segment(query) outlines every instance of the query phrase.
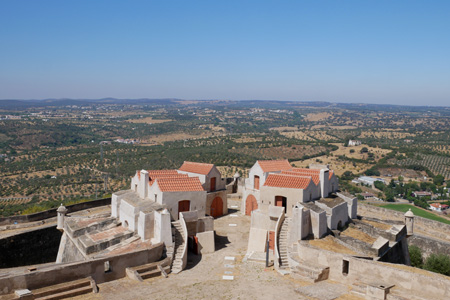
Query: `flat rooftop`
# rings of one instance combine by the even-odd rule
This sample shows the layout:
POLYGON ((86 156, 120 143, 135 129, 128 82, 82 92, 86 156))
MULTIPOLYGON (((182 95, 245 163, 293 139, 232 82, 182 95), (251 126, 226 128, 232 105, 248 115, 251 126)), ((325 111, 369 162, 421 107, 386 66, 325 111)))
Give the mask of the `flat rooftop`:
POLYGON ((322 198, 321 199, 316 202, 318 202, 323 204, 329 207, 329 208, 333 208, 345 202, 344 200, 337 196, 332 197, 322 198))

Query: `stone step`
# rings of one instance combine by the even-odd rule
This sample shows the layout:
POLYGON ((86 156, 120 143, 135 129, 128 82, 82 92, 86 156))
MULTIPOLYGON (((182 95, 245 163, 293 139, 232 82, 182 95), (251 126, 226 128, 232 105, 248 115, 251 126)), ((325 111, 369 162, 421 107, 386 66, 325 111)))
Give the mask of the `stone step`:
POLYGON ((81 279, 62 283, 50 286, 48 286, 38 289, 32 290, 33 296, 34 294, 35 299, 63 299, 61 298, 45 298, 48 297, 57 297, 57 295, 66 295, 67 292, 69 296, 65 297, 70 297, 72 291, 77 295, 95 291, 94 290, 95 283, 91 277, 81 279))
POLYGON ((139 273, 142 279, 147 279, 155 277, 161 276, 161 272, 159 268, 156 268, 156 269, 148 271, 143 273, 139 273))
POLYGON ((313 282, 317 282, 319 281, 328 279, 329 269, 328 267, 316 266, 310 265, 303 262, 301 264, 294 268, 293 273, 297 274, 304 277, 310 278, 313 282))
POLYGON ((38 300, 53 300, 69 298, 89 293, 92 293, 92 288, 90 287, 81 287, 81 288, 69 290, 55 294, 50 295, 43 297, 36 297, 33 299, 38 300))
POLYGON ((307 282, 313 283, 317 282, 315 279, 308 276, 304 276, 296 272, 294 271, 296 270, 292 270, 291 274, 290 272, 292 278, 307 282))
POLYGON ((129 268, 133 270, 134 270, 140 274, 143 273, 157 269, 158 269, 158 265, 160 265, 164 267, 168 266, 170 262, 170 258, 165 258, 164 260, 147 264, 129 268))

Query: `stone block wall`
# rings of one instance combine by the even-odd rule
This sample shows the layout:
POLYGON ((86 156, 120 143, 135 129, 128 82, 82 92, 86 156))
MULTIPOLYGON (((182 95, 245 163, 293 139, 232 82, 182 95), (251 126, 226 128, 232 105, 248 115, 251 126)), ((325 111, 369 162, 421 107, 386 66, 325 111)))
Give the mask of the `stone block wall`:
MULTIPOLYGON (((427 232, 441 239, 444 239, 450 241, 450 225, 440 222, 431 220, 417 216, 414 216, 414 230, 417 230, 427 232)), ((382 220, 393 220, 404 221, 404 213, 392 210, 365 204, 358 203, 358 215, 370 217, 378 218, 382 220)))

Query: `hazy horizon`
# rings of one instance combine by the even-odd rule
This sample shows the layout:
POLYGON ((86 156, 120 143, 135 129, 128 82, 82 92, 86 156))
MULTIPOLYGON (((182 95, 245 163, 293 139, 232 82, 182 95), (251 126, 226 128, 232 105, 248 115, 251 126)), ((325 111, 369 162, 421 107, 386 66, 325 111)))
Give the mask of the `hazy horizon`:
POLYGON ((244 100, 319 101, 337 103, 389 104, 421 106, 447 106, 450 101, 450 35, 449 2, 445 1, 378 1, 374 2, 352 1, 229 1, 225 2, 145 1, 13 1, 8 0, 0 2, 0 37, 2 41, 0 68, 0 99, 98 99, 109 97, 120 99, 148 99, 175 98, 190 100, 244 100))

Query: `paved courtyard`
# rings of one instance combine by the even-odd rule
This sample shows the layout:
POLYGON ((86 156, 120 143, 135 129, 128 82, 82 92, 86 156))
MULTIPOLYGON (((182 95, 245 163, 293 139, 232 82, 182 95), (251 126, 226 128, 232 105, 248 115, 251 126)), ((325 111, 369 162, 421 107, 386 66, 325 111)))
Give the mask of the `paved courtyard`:
MULTIPOLYGON (((115 281, 99 284, 99 293, 79 296, 75 299, 222 299, 319 299, 308 296, 304 296, 295 291, 297 288, 312 284, 293 279, 289 276, 282 276, 271 268, 265 268, 264 264, 242 261, 246 252, 250 223, 250 217, 241 215, 239 211, 240 201, 229 200, 230 213, 215 220, 216 240, 216 253, 199 256, 189 254, 187 269, 178 274, 170 274, 168 278, 159 277, 140 282, 125 278, 115 281), (227 280, 223 277, 228 278, 232 276, 234 280, 227 280), (231 227, 230 224, 237 224, 231 227)), ((344 295, 336 299, 362 299, 348 295, 344 295)))

